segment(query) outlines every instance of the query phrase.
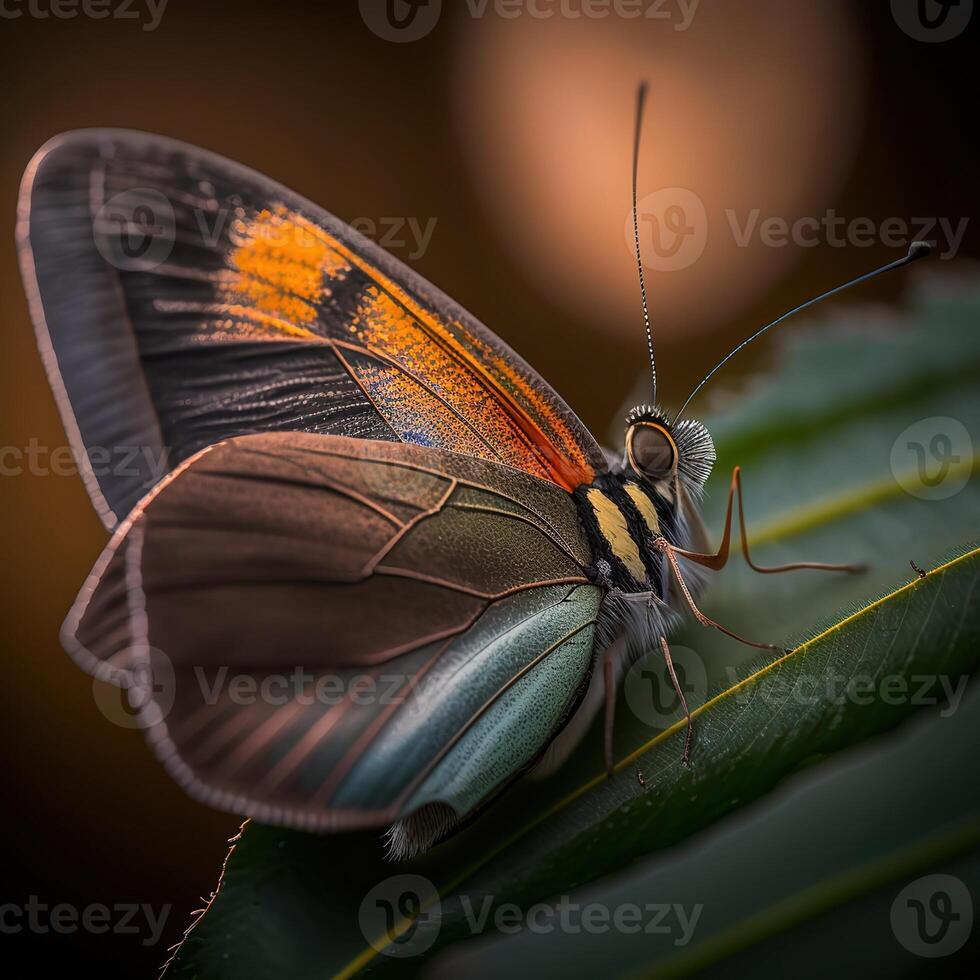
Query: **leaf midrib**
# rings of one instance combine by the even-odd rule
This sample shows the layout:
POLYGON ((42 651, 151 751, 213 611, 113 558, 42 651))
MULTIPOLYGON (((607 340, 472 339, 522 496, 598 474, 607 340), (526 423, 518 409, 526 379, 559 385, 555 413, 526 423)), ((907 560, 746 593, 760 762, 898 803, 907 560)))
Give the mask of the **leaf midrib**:
MULTIPOLYGON (((749 535, 750 545, 759 547, 804 532, 852 514, 907 492, 904 487, 915 483, 917 476, 909 472, 905 478, 885 478, 852 488, 825 501, 790 509, 773 519, 762 524, 749 535)), ((950 465, 945 478, 954 479, 962 475, 980 473, 980 454, 975 454, 950 465)))

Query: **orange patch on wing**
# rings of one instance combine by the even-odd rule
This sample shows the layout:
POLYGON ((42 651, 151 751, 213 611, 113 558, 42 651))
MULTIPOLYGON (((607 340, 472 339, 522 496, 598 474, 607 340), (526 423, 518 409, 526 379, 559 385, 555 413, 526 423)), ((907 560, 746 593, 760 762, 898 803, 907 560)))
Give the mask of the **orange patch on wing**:
POLYGON ((352 341, 368 349, 375 359, 367 361, 348 355, 347 361, 391 425, 400 433, 412 433, 416 440, 486 458, 502 461, 538 476, 549 479, 549 471, 538 458, 531 443, 514 427, 500 400, 446 349, 435 343, 416 318, 376 285, 366 289, 350 329, 352 341))
POLYGON ((270 338, 327 339, 317 328, 320 303, 329 294, 330 283, 342 280, 355 267, 377 284, 367 290, 346 339, 371 351, 370 361, 350 356, 346 360, 382 414, 397 432, 483 458, 500 460, 571 490, 594 479, 593 468, 564 417, 508 359, 457 322, 445 323, 387 276, 326 231, 281 204, 261 211, 250 219, 238 218, 233 229, 236 243, 228 258, 228 270, 216 279, 219 312, 245 320, 251 333, 270 338), (398 367, 409 373, 398 377, 398 367))
POLYGON ((494 458, 487 446, 471 428, 432 393, 397 366, 386 364, 355 351, 340 351, 344 361, 395 432, 415 443, 445 448, 482 458, 494 458))
POLYGON ((236 244, 228 258, 230 272, 219 280, 219 291, 225 302, 244 304, 271 318, 270 322, 286 322, 298 325, 315 323, 318 316, 318 304, 329 290, 328 281, 342 279, 351 267, 311 224, 279 205, 274 210, 264 209, 249 220, 237 218, 233 227, 236 244))
POLYGON ((410 350, 427 352, 414 366, 419 376, 434 387, 446 384, 451 395, 454 390, 461 403, 457 409, 473 423, 487 407, 487 395, 506 417, 506 435, 502 427, 489 436, 492 444, 506 456, 506 450, 522 445, 521 461, 506 461, 539 476, 541 469, 550 480, 570 490, 594 479, 594 471, 565 419, 506 358, 459 323, 445 324, 386 275, 321 230, 323 238, 351 264, 367 274, 378 286, 373 305, 381 314, 353 325, 353 336, 400 360, 410 350))

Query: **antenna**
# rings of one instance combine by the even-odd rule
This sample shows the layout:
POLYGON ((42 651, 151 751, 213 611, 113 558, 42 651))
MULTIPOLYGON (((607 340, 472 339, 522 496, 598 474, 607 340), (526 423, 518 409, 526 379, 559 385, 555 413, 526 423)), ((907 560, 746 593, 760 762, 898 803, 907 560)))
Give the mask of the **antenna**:
POLYGON ((651 372, 652 404, 656 405, 656 366, 652 334, 644 276, 638 228, 637 187, 638 162, 644 103, 648 87, 647 82, 641 82, 637 94, 632 163, 632 216, 636 261, 639 280, 648 356, 651 372))
POLYGON ((801 304, 780 316, 757 331, 739 344, 711 369, 708 373, 696 386, 683 404, 674 421, 679 420, 692 400, 722 366, 734 357, 737 353, 771 329, 777 326, 790 317, 824 300, 886 272, 900 268, 931 254, 931 245, 924 241, 913 241, 910 246, 908 253, 901 258, 855 278, 841 285, 827 291, 801 304))

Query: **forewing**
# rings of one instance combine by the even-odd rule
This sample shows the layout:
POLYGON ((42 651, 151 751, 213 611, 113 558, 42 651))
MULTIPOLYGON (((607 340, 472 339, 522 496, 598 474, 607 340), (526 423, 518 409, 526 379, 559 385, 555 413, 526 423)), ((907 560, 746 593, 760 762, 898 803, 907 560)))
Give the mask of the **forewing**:
POLYGON ((56 137, 38 152, 23 178, 18 225, 22 270, 44 359, 86 484, 103 519, 111 528, 163 473, 205 446, 245 432, 297 430, 428 445, 508 464, 572 489, 606 467, 600 449, 565 404, 541 378, 484 326, 412 271, 325 211, 245 167, 175 140, 122 130, 84 130, 56 137))
POLYGON ((438 800, 462 816, 537 756, 566 719, 591 670, 593 630, 600 594, 583 573, 590 556, 569 495, 552 484, 499 464, 414 446, 298 433, 243 436, 204 450, 172 474, 119 526, 65 624, 65 645, 92 673, 133 688, 150 740, 170 770, 193 794, 219 807, 301 827, 347 827, 382 824, 438 800))

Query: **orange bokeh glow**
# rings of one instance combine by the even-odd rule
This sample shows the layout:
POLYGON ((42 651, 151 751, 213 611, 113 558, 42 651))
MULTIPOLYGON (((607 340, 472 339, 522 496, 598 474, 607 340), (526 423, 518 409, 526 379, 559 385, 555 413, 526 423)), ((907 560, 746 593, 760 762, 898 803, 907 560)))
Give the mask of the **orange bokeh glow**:
MULTIPOLYGON (((865 91, 855 27, 841 3, 769 0, 751 5, 695 3, 689 26, 681 31, 684 4, 665 4, 674 20, 550 16, 501 17, 490 2, 483 18, 461 18, 456 50, 456 110, 475 185, 486 210, 533 283, 576 319, 612 335, 636 334, 639 302, 629 217, 630 162, 635 90, 643 78, 650 83, 639 171, 639 198, 654 207, 663 188, 704 205, 699 256, 676 269, 647 268, 658 332, 696 332, 731 317, 773 285, 802 253, 798 244, 775 248, 760 241, 759 226, 767 218, 821 218, 831 204, 854 154, 865 91)), ((658 216, 641 209, 641 235, 648 258, 658 216)))

